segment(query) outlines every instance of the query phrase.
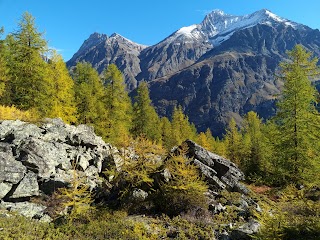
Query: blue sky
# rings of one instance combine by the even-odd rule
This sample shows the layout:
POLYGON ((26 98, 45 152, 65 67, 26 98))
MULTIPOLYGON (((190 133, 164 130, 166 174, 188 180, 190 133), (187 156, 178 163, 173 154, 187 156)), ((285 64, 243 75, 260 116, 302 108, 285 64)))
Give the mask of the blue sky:
POLYGON ((147 45, 151 45, 155 44, 179 28, 201 22, 206 14, 210 11, 216 9, 220 9, 227 13, 235 15, 240 15, 249 14, 255 11, 265 8, 282 17, 310 26, 310 27, 320 29, 320 0, 263 0, 164 0, 160 1, 144 0, 44 0, 0 0, 0 25, 5 27, 6 33, 14 31, 23 12, 28 11, 36 18, 36 24, 39 30, 45 32, 45 38, 49 41, 49 46, 58 49, 63 56, 65 60, 69 60, 72 56, 79 48, 83 42, 91 33, 96 32, 104 33, 108 35, 116 32, 135 42, 147 45))

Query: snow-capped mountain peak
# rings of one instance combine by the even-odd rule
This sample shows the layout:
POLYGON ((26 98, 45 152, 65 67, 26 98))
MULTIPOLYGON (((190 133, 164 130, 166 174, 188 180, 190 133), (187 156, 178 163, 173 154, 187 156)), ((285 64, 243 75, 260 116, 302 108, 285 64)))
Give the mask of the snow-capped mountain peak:
POLYGON ((167 38, 161 42, 164 44, 169 44, 173 43, 178 44, 197 41, 198 42, 210 42, 214 47, 219 45, 228 39, 232 36, 234 32, 244 29, 252 27, 258 24, 265 24, 271 26, 275 24, 285 24, 286 26, 290 26, 294 28, 297 28, 302 25, 296 23, 280 17, 268 10, 264 9, 257 11, 251 14, 240 16, 231 15, 224 12, 222 10, 216 9, 209 13, 200 24, 194 24, 186 27, 182 27, 167 38))
POLYGON ((138 45, 140 45, 128 39, 117 33, 114 33, 110 35, 109 39, 111 40, 115 40, 127 42, 131 44, 138 45))
POLYGON ((212 11, 213 14, 214 12, 214 14, 223 16, 227 14, 223 13, 225 12, 219 9, 216 9, 212 11))
POLYGON ((111 45, 115 44, 119 46, 119 44, 123 47, 128 48, 128 51, 130 51, 134 52, 134 54, 138 55, 140 51, 141 51, 147 47, 147 46, 140 44, 134 42, 129 39, 128 39, 117 33, 114 33, 110 35, 110 37, 106 40, 105 44, 107 45, 111 45))
POLYGON ((202 31, 206 34, 214 46, 220 45, 221 43, 230 38, 235 31, 241 30, 247 28, 252 27, 258 24, 266 24, 271 25, 275 23, 281 23, 295 28, 300 25, 286 19, 280 17, 270 11, 266 9, 262 9, 262 10, 254 12, 254 13, 242 16, 237 16, 226 14, 220 10, 215 10, 208 14, 204 19, 201 24, 202 31))
POLYGON ((79 50, 80 51, 84 50, 85 49, 91 49, 89 48, 94 47, 100 43, 106 41, 108 38, 109 37, 105 34, 103 34, 95 32, 91 34, 88 39, 84 41, 84 42, 79 50))

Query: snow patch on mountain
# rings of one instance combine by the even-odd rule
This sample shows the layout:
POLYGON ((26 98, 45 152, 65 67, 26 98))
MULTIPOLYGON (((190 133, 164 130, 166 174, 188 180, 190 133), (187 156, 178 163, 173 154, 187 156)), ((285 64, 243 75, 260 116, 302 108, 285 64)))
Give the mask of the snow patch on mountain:
POLYGON ((142 50, 143 49, 149 47, 146 45, 144 45, 136 43, 129 39, 124 37, 121 35, 117 33, 113 33, 109 38, 109 39, 114 40, 125 42, 129 44, 133 45, 138 48, 142 50))
POLYGON ((198 32, 193 30, 197 29, 198 25, 190 25, 192 26, 184 27, 180 29, 175 33, 178 35, 183 35, 191 37, 195 37, 194 36, 198 34, 196 33, 198 32), (196 34, 194 34, 195 32, 196 34))
POLYGON ((197 24, 194 24, 194 25, 183 27, 178 30, 162 41, 159 43, 162 45, 167 45, 173 43, 175 44, 173 45, 180 45, 183 43, 188 43, 201 42, 206 39, 206 37, 203 33, 201 29, 201 26, 197 24))

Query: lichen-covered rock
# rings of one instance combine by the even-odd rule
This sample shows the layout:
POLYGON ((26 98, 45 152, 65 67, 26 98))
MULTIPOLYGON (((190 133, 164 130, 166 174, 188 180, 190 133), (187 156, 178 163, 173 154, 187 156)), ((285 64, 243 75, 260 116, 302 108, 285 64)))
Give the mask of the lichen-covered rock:
POLYGON ((1 183, 0 184, 0 199, 4 198, 9 192, 11 189, 13 185, 14 184, 3 182, 1 183))
POLYGON ((0 208, 12 212, 17 212, 26 217, 32 218, 39 219, 45 215, 43 211, 47 208, 45 206, 38 204, 26 202, 19 202, 15 203, 9 202, 0 202, 0 208))
POLYGON ((148 197, 148 193, 141 189, 134 189, 132 195, 134 201, 143 201, 148 197))
POLYGON ((23 178, 27 170, 25 166, 20 162, 16 161, 11 151, 9 152, 0 152, 0 183, 3 182, 7 182, 11 183, 16 184, 23 178))
POLYGON ((13 121, 11 120, 5 120, 1 122, 0 129, 0 137, 1 141, 12 143, 16 145, 19 145, 21 141, 29 137, 40 137, 41 133, 44 131, 35 125, 18 120, 13 121))
POLYGON ((16 198, 21 198, 35 196, 39 195, 39 186, 37 180, 37 176, 36 174, 32 172, 28 172, 21 181, 10 197, 11 199, 16 198))
POLYGON ((55 174, 55 167, 57 164, 56 158, 60 156, 59 150, 61 149, 56 148, 53 143, 44 141, 40 139, 36 138, 26 138, 18 149, 19 157, 22 163, 26 166, 32 171, 37 172, 39 177, 44 178, 50 178, 50 176, 55 174))

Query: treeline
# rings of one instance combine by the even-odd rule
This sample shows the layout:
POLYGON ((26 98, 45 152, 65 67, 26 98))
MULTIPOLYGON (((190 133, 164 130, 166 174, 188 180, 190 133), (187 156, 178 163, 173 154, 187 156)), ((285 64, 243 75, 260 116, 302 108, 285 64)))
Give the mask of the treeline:
POLYGON ((68 123, 77 124, 88 124, 93 126, 97 134, 101 135, 105 140, 118 146, 128 146, 134 139, 143 136, 168 150, 187 139, 193 140, 212 151, 230 159, 240 166, 251 181, 279 185, 284 185, 288 183, 304 184, 309 183, 315 184, 319 182, 320 163, 319 114, 316 109, 319 95, 309 79, 319 76, 319 69, 317 65, 317 58, 312 58, 311 53, 306 51, 302 46, 298 45, 292 51, 288 52, 289 61, 281 63, 279 77, 284 81, 283 94, 278 99, 278 108, 276 116, 265 123, 253 112, 248 112, 239 128, 232 118, 223 139, 214 138, 209 129, 204 133, 197 133, 195 126, 189 122, 181 107, 177 106, 174 110, 170 121, 167 117, 159 118, 151 102, 147 83, 142 82, 137 89, 137 94, 132 103, 125 88, 124 78, 118 68, 113 63, 99 76, 96 70, 88 63, 78 63, 69 73, 61 56, 48 48, 47 42, 35 26, 34 19, 30 14, 25 13, 18 25, 18 30, 8 35, 5 40, 0 40, 0 92, 1 98, 0 119, 12 119, 19 118, 36 121, 46 117, 59 117, 68 123))

